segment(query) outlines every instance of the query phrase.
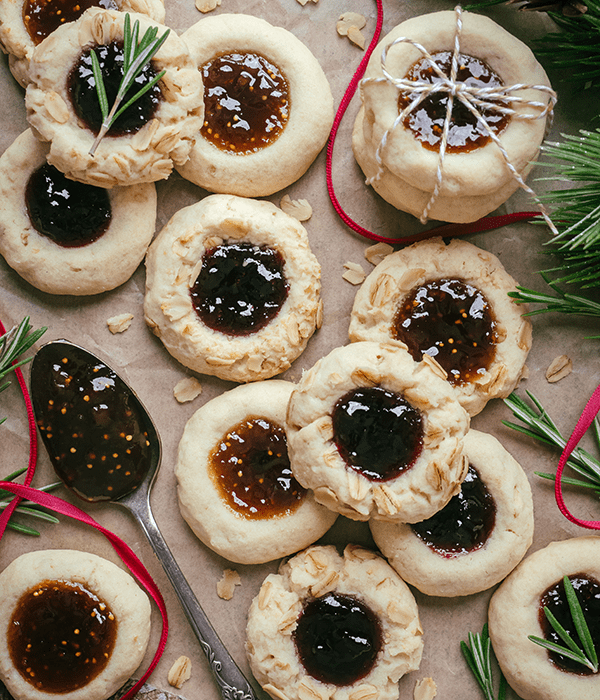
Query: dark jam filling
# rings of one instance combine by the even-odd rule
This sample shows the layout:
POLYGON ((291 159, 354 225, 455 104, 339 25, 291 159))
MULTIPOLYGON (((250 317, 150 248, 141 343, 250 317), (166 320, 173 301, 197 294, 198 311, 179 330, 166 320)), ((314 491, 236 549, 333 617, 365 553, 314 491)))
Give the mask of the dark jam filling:
MULTIPOLYGON (((434 93, 423 100, 404 120, 404 126, 412 131, 426 149, 434 151, 439 150, 447 107, 448 97, 447 93, 434 93)), ((490 141, 490 137, 482 124, 456 96, 453 101, 452 111, 446 149, 448 153, 468 152, 483 146, 490 141)), ((459 54, 459 65, 456 82, 479 88, 503 86, 502 80, 485 62, 471 56, 459 54)), ((427 59, 423 58, 413 64, 405 77, 409 80, 437 84, 440 79, 427 59)), ((478 110, 494 133, 499 135, 508 124, 510 117, 492 109, 479 107, 478 110)), ((437 65, 446 76, 450 76, 452 55, 449 50, 431 55, 437 65)), ((399 98, 399 111, 404 110, 415 96, 401 91, 399 98)))
POLYGON ((213 330, 232 336, 244 336, 258 331, 269 323, 278 313, 287 297, 289 289, 284 273, 284 258, 277 250, 266 246, 257 246, 247 243, 222 244, 205 252, 200 272, 190 291, 194 309, 203 323, 213 330))
POLYGON ((102 672, 110 659, 116 641, 117 623, 114 615, 105 603, 80 583, 60 580, 46 580, 24 594, 17 603, 8 628, 7 643, 13 664, 26 681, 40 691, 59 695, 83 688, 102 672))
POLYGON ((377 617, 370 608, 352 596, 330 593, 325 596, 306 602, 293 635, 297 652, 307 673, 320 682, 342 686, 350 685, 366 676, 372 669, 382 645, 382 633, 377 617))
POLYGON ((278 67, 259 54, 235 52, 216 57, 201 67, 204 84, 205 119, 201 132, 204 137, 220 149, 241 154, 251 153, 272 143, 279 137, 286 125, 289 115, 289 100, 287 82, 278 67))
MULTIPOLYGON (((96 82, 93 74, 90 48, 82 53, 67 77, 67 87, 75 114, 85 126, 95 134, 99 132, 103 120, 96 88, 96 82)), ((136 132, 154 117, 161 99, 161 91, 157 83, 140 97, 118 117, 107 133, 115 137, 136 132)), ((113 106, 123 75, 123 43, 114 41, 110 44, 92 47, 97 55, 102 73, 109 106, 113 106)), ((123 105, 158 74, 150 61, 143 68, 125 95, 123 105)))
POLYGON ((403 301, 397 312, 392 324, 393 336, 407 345, 409 352, 416 361, 420 361, 424 352, 434 357, 446 372, 451 383, 457 385, 469 383, 488 370, 495 356, 496 338, 496 321, 490 305, 483 293, 474 286, 459 279, 441 279, 430 281, 414 289, 403 301))
POLYGON ((352 390, 338 400, 332 413, 334 440, 340 454, 348 466, 372 481, 384 481, 391 480, 412 467, 421 453, 423 441, 423 430, 421 413, 408 403, 402 396, 379 387, 364 387, 352 390))
POLYGON ((143 409, 129 389, 115 372, 80 348, 48 344, 35 357, 31 378, 36 421, 56 473, 73 492, 88 502, 116 499, 137 488, 148 471, 152 457, 148 434, 147 418, 143 409))
POLYGON ((100 7, 106 9, 118 9, 117 4, 112 0, 26 0, 23 5, 23 21, 26 29, 34 44, 38 44, 62 24, 75 21, 90 7, 100 7))
MULTIPOLYGON (((543 633, 543 637, 547 640, 565 647, 565 645, 546 618, 543 608, 547 606, 581 650, 583 646, 574 625, 567 600, 565 595, 563 581, 561 580, 546 590, 541 596, 538 617, 543 633)), ((600 649, 600 582, 588 574, 581 572, 569 577, 580 604, 596 650, 600 649)), ((548 651, 549 658, 556 667, 563 671, 578 675, 593 675, 593 670, 579 663, 554 652, 548 651)))
POLYGON ((264 418, 251 416, 230 429, 212 453, 210 459, 210 468, 212 476, 219 485, 221 493, 230 507, 247 518, 260 519, 291 513, 302 501, 306 492, 293 477, 288 456, 286 434, 282 427, 264 418))
POLYGON ((107 190, 67 179, 64 175, 50 164, 44 164, 31 175, 25 190, 25 202, 31 223, 38 232, 46 236, 62 247, 81 247, 92 243, 100 238, 110 226, 112 212, 110 200, 107 190))
POLYGON ((496 507, 494 500, 474 467, 470 464, 467 475, 462 484, 460 493, 453 497, 443 509, 427 520, 411 525, 416 535, 432 549, 439 554, 447 558, 472 552, 484 546, 491 534, 495 524, 496 507))

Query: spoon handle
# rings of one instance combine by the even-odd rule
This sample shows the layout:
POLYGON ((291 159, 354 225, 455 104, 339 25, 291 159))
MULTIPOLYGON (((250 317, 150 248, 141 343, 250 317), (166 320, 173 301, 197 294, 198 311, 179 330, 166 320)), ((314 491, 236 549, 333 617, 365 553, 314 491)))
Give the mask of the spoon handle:
POLYGON ((189 622, 207 658, 212 672, 219 687, 224 700, 257 700, 254 691, 232 657, 223 644, 200 605, 171 552, 154 519, 148 497, 119 502, 135 516, 145 533, 156 555, 163 567, 177 595, 189 622))

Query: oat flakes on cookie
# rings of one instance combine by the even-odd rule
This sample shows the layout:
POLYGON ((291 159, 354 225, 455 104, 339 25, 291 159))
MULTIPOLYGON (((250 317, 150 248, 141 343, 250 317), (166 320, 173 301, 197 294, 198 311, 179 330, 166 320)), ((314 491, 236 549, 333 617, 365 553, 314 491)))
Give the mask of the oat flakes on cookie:
POLYGON ((532 541, 534 528, 532 494, 528 479, 521 467, 496 438, 490 435, 471 429, 464 439, 465 453, 469 461, 469 471, 461 486, 461 491, 441 510, 430 518, 415 524, 394 524, 372 519, 369 524, 375 542, 383 554, 404 580, 427 595, 448 597, 470 595, 490 588, 506 577, 523 558, 532 541))
POLYGON ((180 441, 175 469, 179 506, 183 517, 202 542, 229 561, 245 564, 259 564, 292 554, 318 540, 335 522, 337 515, 315 501, 311 492, 302 488, 292 475, 288 454, 285 427, 286 408, 295 384, 280 380, 268 380, 238 386, 213 399, 197 410, 187 423, 180 441))
POLYGON ((371 551, 349 544, 341 557, 333 546, 313 546, 281 565, 279 573, 268 575, 249 610, 246 649, 252 672, 265 691, 276 700, 304 700, 308 698, 335 700, 396 700, 399 696, 398 679, 419 667, 423 648, 422 633, 416 602, 408 587, 383 558, 371 551))
POLYGON ((96 294, 113 289, 127 281, 139 266, 154 235, 157 203, 155 185, 151 183, 105 189, 70 180, 45 161, 50 145, 38 141, 28 129, 16 139, 0 157, 0 253, 17 273, 36 288, 48 293, 62 295, 83 295, 96 294))
POLYGON ((320 265, 310 249, 306 230, 298 221, 268 202, 227 195, 212 195, 177 212, 163 229, 148 250, 146 288, 144 307, 147 324, 176 359, 194 371, 232 381, 245 382, 269 378, 286 370, 301 353, 321 321, 322 307, 320 296, 320 265))
POLYGON ((592 641, 597 651, 600 644, 597 621, 600 615, 600 538, 596 536, 585 536, 554 542, 530 555, 509 575, 492 596, 489 608, 489 631, 494 651, 503 673, 512 689, 525 700, 600 700, 600 675, 589 668, 554 652, 550 652, 529 639, 530 635, 565 646, 546 618, 543 609, 546 605, 579 647, 583 648, 566 600, 564 578, 568 576, 591 632, 592 641))
POLYGON ((15 699, 24 700, 104 700, 118 690, 131 676, 142 661, 149 640, 151 620, 151 607, 148 597, 129 574, 111 562, 95 555, 75 550, 42 550, 24 554, 13 561, 0 573, 0 633, 4 642, 0 647, 0 678, 15 699))
POLYGON ((426 361, 453 386, 459 401, 472 416, 478 414, 490 399, 508 396, 520 380, 531 345, 531 323, 524 315, 526 308, 513 302, 507 294, 516 288, 516 282, 506 271, 497 257, 465 241, 454 239, 446 246, 440 237, 414 244, 387 256, 370 274, 356 295, 348 334, 352 341, 368 340, 397 343, 409 350, 414 359, 426 361))
POLYGON ((394 522, 416 522, 429 517, 442 508, 459 490, 469 466, 463 452, 464 437, 469 427, 469 416, 459 404, 451 387, 433 371, 427 363, 418 363, 402 348, 374 342, 360 342, 334 349, 304 374, 291 396, 287 418, 288 444, 293 473, 302 486, 313 490, 317 501, 354 520, 382 519, 394 522))
POLYGON ((368 181, 381 196, 396 207, 419 217, 458 222, 474 221, 498 207, 520 186, 506 159, 524 179, 536 158, 545 133, 548 102, 552 99, 547 76, 528 47, 490 19, 481 15, 464 12, 443 11, 412 18, 400 24, 381 40, 372 55, 361 84, 362 107, 356 119, 353 134, 354 154, 368 181), (474 88, 508 88, 519 85, 526 87, 507 91, 491 103, 514 111, 508 115, 494 108, 484 108, 482 115, 504 149, 505 154, 476 117, 455 96, 440 180, 438 173, 440 150, 448 93, 439 92, 428 95, 407 113, 402 112, 416 99, 409 85, 396 86, 395 79, 428 84, 440 82, 439 72, 449 77, 457 23, 461 22, 459 63, 456 84, 474 88), (433 69, 430 59, 410 41, 420 44, 438 67, 433 69))
POLYGON ((28 82, 29 63, 36 45, 61 25, 78 19, 85 10, 93 6, 101 6, 105 8, 141 13, 162 24, 165 20, 164 0, 79 0, 75 2, 68 0, 18 0, 14 1, 0 2, 0 45, 3 51, 9 55, 8 65, 16 80, 24 87, 28 82))
POLYGON ((319 63, 308 47, 290 32, 253 16, 241 14, 224 14, 202 19, 182 34, 202 75, 204 84, 205 120, 187 162, 176 167, 183 177, 212 192, 233 194, 250 197, 267 196, 290 185, 303 175, 326 143, 333 120, 333 99, 328 81, 319 63))
POLYGON ((183 41, 172 31, 140 14, 90 8, 77 20, 59 27, 36 47, 31 60, 26 95, 27 118, 36 136, 41 140, 50 142, 49 162, 70 178, 103 187, 151 182, 168 178, 175 163, 185 163, 202 122, 204 108, 202 98, 203 87, 201 77, 183 41), (88 80, 91 69, 90 51, 95 49, 107 87, 108 104, 112 106, 122 72, 119 64, 123 51, 124 20, 130 14, 131 27, 138 21, 140 39, 148 28, 157 26, 159 38, 169 31, 165 42, 144 69, 131 95, 165 69, 165 75, 117 119, 91 156, 90 151, 100 128, 102 117, 94 80, 88 80))

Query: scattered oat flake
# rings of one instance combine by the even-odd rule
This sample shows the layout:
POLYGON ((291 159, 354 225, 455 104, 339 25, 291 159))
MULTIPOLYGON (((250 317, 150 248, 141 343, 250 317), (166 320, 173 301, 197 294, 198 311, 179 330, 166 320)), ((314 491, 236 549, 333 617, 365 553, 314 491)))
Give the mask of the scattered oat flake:
POLYGON ((189 657, 182 655, 172 665, 167 677, 169 684, 179 689, 191 676, 191 661, 189 657))
POLYGON ((366 20, 364 16, 355 12, 346 12, 341 14, 336 26, 337 31, 340 36, 347 36, 349 28, 353 27, 359 30, 363 28, 366 24, 366 20))
POLYGON ((354 285, 359 285, 365 280, 366 274, 360 264, 351 262, 350 261, 343 264, 346 269, 346 273, 345 271, 342 276, 345 280, 354 285))
POLYGON ((173 392, 176 400, 180 403, 190 402, 202 393, 202 387, 199 381, 193 377, 186 377, 179 381, 174 388, 173 392))
POLYGON ((124 332, 129 328, 134 317, 132 313, 122 313, 124 314, 117 315, 107 319, 107 325, 111 333, 115 334, 124 332))
POLYGON ((383 242, 379 242, 365 249, 364 254, 367 261, 376 266, 386 257, 394 251, 394 248, 389 244, 383 242))
POLYGON ((195 5, 198 10, 203 13, 207 13, 213 11, 217 7, 221 5, 221 0, 196 0, 195 5))
POLYGON ((237 571, 230 569, 224 569, 222 578, 217 584, 217 593, 219 597, 225 600, 229 600, 233 597, 235 586, 241 585, 241 580, 237 571))
POLYGON ((416 683, 414 691, 414 700, 432 700, 437 694, 437 686, 431 677, 426 677, 416 683))
POLYGON ((308 220, 312 215, 312 207, 306 199, 292 200, 288 194, 285 194, 280 201, 280 208, 287 214, 302 222, 308 220))
POLYGON ((553 383, 557 382, 571 373, 573 367, 572 364, 572 360, 565 354, 556 357, 551 363, 546 371, 546 378, 548 382, 553 383))
POLYGON ((351 26, 347 32, 347 36, 349 40, 360 48, 364 50, 366 43, 365 38, 361 31, 357 27, 351 26))

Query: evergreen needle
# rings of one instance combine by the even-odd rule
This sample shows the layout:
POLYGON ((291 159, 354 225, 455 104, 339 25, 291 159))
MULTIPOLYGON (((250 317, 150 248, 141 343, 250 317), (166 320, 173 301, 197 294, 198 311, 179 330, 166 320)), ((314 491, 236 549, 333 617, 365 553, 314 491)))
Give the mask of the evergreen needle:
POLYGON ((468 643, 461 641, 461 650, 466 662, 478 683, 486 700, 504 700, 505 698, 507 685, 506 680, 501 672, 499 684, 498 695, 494 695, 494 685, 491 658, 491 641, 489 636, 487 623, 483 625, 482 634, 469 632, 468 639, 468 643))

